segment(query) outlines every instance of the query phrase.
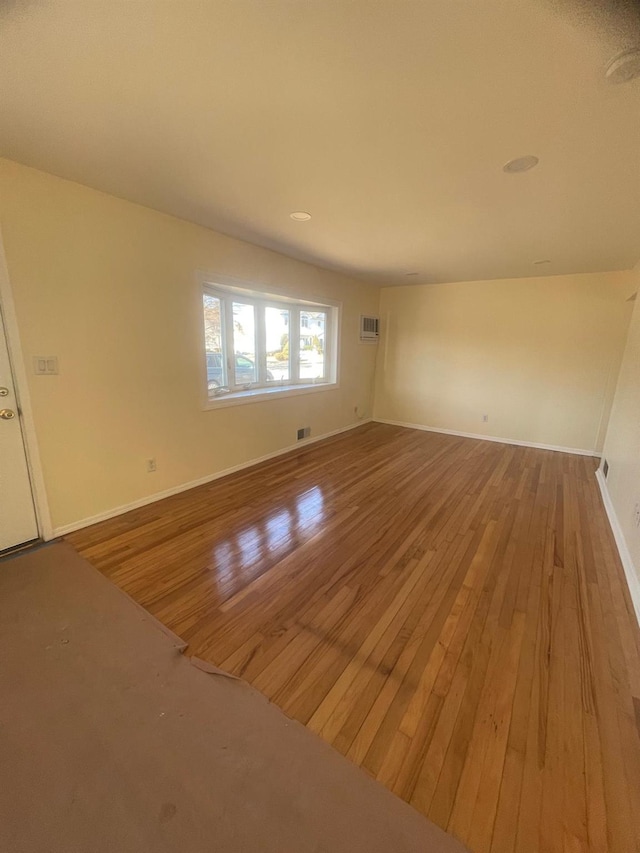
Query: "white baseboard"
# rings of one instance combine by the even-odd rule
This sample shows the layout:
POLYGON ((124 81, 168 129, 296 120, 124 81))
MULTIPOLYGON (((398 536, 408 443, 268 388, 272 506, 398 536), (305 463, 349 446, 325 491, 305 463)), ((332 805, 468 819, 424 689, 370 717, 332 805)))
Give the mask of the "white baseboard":
POLYGON ((634 564, 607 487, 606 481, 600 468, 596 472, 596 478, 599 485, 608 519, 612 530, 624 571, 639 626, 640 624, 640 575, 634 564))
POLYGON ((321 435, 298 441, 295 445, 291 445, 276 451, 203 477, 139 499, 130 503, 113 508, 92 516, 53 529, 53 537, 58 537, 111 518, 193 488, 213 481, 299 449, 303 447, 351 430, 371 421, 370 417, 321 435))
POLYGON ((593 457, 599 458, 601 454, 593 450, 579 449, 545 444, 479 434, 476 434, 441 428, 432 427, 420 424, 402 422, 375 417, 372 420, 376 422, 408 428, 480 440, 547 450, 593 457))

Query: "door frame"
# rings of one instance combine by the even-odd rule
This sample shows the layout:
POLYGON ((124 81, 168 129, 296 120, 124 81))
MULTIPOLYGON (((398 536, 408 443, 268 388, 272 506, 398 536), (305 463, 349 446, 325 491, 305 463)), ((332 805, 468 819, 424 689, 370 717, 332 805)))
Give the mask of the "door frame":
POLYGON ((47 497, 27 379, 27 372, 22 349, 17 318, 2 236, 0 229, 0 308, 6 338, 13 380, 20 413, 23 437, 39 536, 46 541, 53 538, 53 531, 47 497))

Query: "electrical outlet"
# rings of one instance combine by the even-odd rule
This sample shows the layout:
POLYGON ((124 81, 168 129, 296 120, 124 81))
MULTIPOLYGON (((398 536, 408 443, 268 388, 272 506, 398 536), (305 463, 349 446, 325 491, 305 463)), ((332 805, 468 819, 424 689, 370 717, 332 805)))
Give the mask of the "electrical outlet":
POLYGON ((156 460, 155 458, 151 458, 147 460, 147 473, 151 473, 156 472, 157 468, 156 460))
POLYGON ((634 518, 636 527, 640 527, 640 501, 635 504, 634 514, 634 518))
POLYGON ((483 414, 482 417, 482 421, 486 423, 487 421, 488 423, 489 418, 488 414, 483 414))

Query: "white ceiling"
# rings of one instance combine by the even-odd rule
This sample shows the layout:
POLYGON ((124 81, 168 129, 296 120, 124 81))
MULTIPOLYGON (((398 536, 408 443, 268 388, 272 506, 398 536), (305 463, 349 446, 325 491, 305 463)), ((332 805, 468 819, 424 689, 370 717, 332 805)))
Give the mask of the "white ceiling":
POLYGON ((640 38, 632 24, 592 0, 257 0, 61 0, 48 3, 11 0, 0 14, 0 154, 18 161, 324 266, 389 284, 466 280, 632 268, 640 255, 640 80, 618 87, 606 83, 602 72, 610 57, 640 38), (504 161, 523 154, 537 154, 541 165, 524 175, 503 174, 504 161), (295 224, 288 215, 297 209, 311 212, 311 222, 295 224), (532 265, 539 258, 553 261, 542 267, 532 265))

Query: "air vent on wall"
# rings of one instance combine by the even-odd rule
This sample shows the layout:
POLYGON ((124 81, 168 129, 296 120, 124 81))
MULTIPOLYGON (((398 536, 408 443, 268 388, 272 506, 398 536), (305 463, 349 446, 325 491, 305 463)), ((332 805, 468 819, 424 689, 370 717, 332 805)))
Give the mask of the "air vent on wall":
POLYGON ((605 459, 603 460, 602 469, 603 475, 605 479, 607 478, 609 467, 608 461, 605 459))
POLYGON ((366 343, 377 343, 379 338, 379 318, 377 317, 361 315, 360 320, 360 341, 366 343))

